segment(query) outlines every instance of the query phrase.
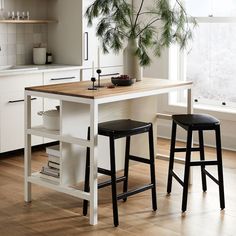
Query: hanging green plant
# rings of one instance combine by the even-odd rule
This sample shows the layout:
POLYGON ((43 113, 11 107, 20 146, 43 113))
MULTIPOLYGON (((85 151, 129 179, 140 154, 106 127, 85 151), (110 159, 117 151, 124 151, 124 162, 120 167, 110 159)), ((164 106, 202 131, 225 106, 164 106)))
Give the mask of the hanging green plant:
POLYGON ((191 25, 189 22, 189 17, 179 0, 173 0, 174 4, 170 4, 168 0, 153 0, 152 6, 148 8, 144 8, 144 0, 140 0, 140 4, 138 7, 134 7, 125 0, 96 0, 87 8, 85 16, 88 18, 88 25, 92 25, 95 18, 98 19, 96 30, 96 34, 102 43, 103 52, 108 54, 110 49, 116 53, 122 50, 128 41, 133 39, 137 40, 137 49, 135 53, 138 56, 140 65, 145 66, 150 65, 151 61, 150 54, 149 56, 150 51, 156 56, 160 56, 163 49, 168 47, 172 44, 175 43, 179 44, 181 49, 186 47, 188 40, 192 39, 192 26, 196 25, 195 19, 191 17, 191 25), (160 27, 155 26, 157 22, 160 22, 160 27))

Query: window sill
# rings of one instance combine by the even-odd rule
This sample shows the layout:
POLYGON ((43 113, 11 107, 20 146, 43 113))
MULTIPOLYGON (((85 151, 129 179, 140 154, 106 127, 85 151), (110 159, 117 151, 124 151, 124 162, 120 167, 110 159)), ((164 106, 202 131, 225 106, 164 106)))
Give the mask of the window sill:
MULTIPOLYGON (((210 105, 203 105, 195 104, 193 105, 194 113, 207 113, 211 115, 215 116, 219 119, 222 120, 235 121, 236 123, 236 108, 218 107, 210 105)), ((171 102, 173 103, 166 104, 166 110, 172 113, 181 113, 186 112, 186 103, 175 103, 171 102)))

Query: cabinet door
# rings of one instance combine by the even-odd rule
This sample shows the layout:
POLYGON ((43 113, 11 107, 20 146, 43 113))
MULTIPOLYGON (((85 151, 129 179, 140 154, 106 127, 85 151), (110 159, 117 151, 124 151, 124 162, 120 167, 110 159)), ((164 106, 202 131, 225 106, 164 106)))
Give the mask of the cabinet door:
MULTIPOLYGON (((33 74, 28 74, 12 76, 0 77, 0 152, 5 152, 14 150, 19 149, 24 147, 24 89, 25 87, 42 85, 43 82, 41 73, 37 73, 33 74)), ((36 99, 32 100, 32 126, 37 126, 42 124, 41 118, 37 114, 38 111, 42 110, 42 101, 41 97, 36 99)), ((32 137, 32 145, 41 144, 43 139, 40 137, 32 137)))
POLYGON ((48 24, 48 45, 53 54, 54 62, 58 64, 82 65, 82 37, 81 37, 83 30, 82 24, 83 20, 82 11, 82 0, 59 0, 55 1, 48 1, 48 10, 50 14, 50 17, 58 19, 58 24, 48 24))
MULTIPOLYGON (((98 39, 96 35, 96 30, 97 22, 96 18, 93 22, 93 25, 90 27, 87 26, 87 20, 85 17, 83 20, 83 66, 90 68, 92 67, 93 60, 96 68, 98 65, 98 54, 100 54, 100 67, 117 66, 122 66, 123 64, 123 53, 122 51, 118 54, 113 53, 111 50, 109 54, 103 54, 101 46, 101 44, 98 39)), ((84 0, 83 3, 83 16, 85 13, 87 8, 92 4, 94 0, 84 0)))
MULTIPOLYGON (((6 93, 1 94, 1 123, 0 121, 1 127, 1 152, 5 152, 14 150, 19 149, 24 147, 24 92, 18 91, 19 92, 6 93)), ((41 116, 40 118, 37 114, 38 111, 42 110, 42 98, 32 98, 32 126, 42 125, 41 116)), ((40 137, 32 136, 32 145, 37 145, 42 143, 43 139, 40 137)))
POLYGON ((101 46, 99 46, 98 38, 96 36, 96 30, 97 22, 95 18, 92 28, 87 26, 87 19, 84 17, 87 7, 93 3, 93 0, 59 0, 55 1, 48 1, 48 7, 51 17, 58 19, 58 24, 49 24, 48 29, 48 45, 53 54, 54 62, 60 64, 82 65, 87 68, 92 68, 92 62, 94 62, 96 68, 98 65, 98 48, 100 48, 100 67, 107 66, 116 66, 123 65, 123 57, 122 51, 118 56, 111 52, 109 54, 105 55, 102 54, 101 46))
POLYGON ((86 67, 91 68, 92 66, 92 62, 94 62, 95 67, 97 67, 98 53, 98 39, 96 36, 96 30, 97 20, 95 19, 92 26, 88 26, 87 24, 87 20, 84 16, 88 7, 92 4, 94 0, 84 0, 82 1, 83 7, 83 33, 82 37, 83 47, 83 66, 86 67))

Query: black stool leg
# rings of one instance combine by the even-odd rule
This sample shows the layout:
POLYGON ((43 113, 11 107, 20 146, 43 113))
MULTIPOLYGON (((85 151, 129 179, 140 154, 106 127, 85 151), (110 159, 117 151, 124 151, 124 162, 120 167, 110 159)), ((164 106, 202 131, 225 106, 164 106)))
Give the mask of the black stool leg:
POLYGON ((155 211, 157 210, 156 187, 155 170, 155 161, 154 152, 153 135, 153 129, 152 124, 148 133, 149 137, 149 147, 150 161, 150 165, 151 181, 152 185, 153 183, 152 192, 152 202, 153 210, 155 211))
MULTIPOLYGON (((129 162, 130 146, 130 136, 126 137, 126 142, 125 157, 125 163, 124 172, 125 180, 123 186, 123 193, 127 192, 128 190, 128 178, 129 166, 129 162)), ((127 197, 123 198, 124 201, 128 200, 127 199, 127 197)))
POLYGON ((187 202, 188 190, 189 180, 190 164, 191 156, 192 138, 192 131, 190 128, 188 131, 187 137, 186 154, 185 164, 184 179, 183 193, 182 200, 182 212, 185 212, 187 208, 187 202))
MULTIPOLYGON (((205 159, 204 147, 203 132, 204 131, 200 130, 198 132, 199 136, 199 140, 200 156, 200 160, 204 161, 205 159)), ((201 167, 202 183, 202 188, 204 192, 207 191, 206 175, 205 170, 205 166, 202 165, 201 167)))
POLYGON ((218 125, 215 130, 216 138, 217 157, 218 165, 218 174, 219 188, 220 202, 220 206, 222 210, 225 208, 225 204, 224 189, 223 172, 222 156, 221 141, 220 130, 220 126, 218 125))
POLYGON ((115 141, 113 137, 110 137, 110 158, 111 172, 111 176, 112 194, 113 212, 113 217, 114 225, 116 228, 119 224, 118 214, 117 199, 116 181, 116 173, 115 156, 115 148, 114 143, 115 141))
POLYGON ((174 153, 176 138, 176 132, 177 126, 175 122, 173 120, 172 125, 172 132, 171 139, 170 154, 169 163, 168 178, 167 189, 167 193, 169 194, 171 193, 172 185, 172 173, 174 165, 174 153))
MULTIPOLYGON (((90 161, 90 149, 91 148, 87 147, 86 152, 86 159, 85 174, 84 191, 87 192, 89 192, 89 183, 90 167, 89 169, 90 161)), ((88 203, 87 199, 86 201, 85 199, 83 202, 83 214, 84 216, 87 215, 88 203)), ((90 128, 88 128, 87 139, 88 140, 90 140, 90 128)))

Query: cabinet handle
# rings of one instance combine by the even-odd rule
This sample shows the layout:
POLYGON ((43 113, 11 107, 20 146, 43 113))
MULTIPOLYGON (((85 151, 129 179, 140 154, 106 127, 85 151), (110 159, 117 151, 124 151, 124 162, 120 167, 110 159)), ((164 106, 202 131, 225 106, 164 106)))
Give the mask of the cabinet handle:
POLYGON ((89 51, 88 46, 88 39, 89 35, 88 37, 88 32, 85 32, 84 35, 85 48, 85 52, 84 59, 86 61, 88 61, 89 57, 89 54, 88 49, 89 51))
MULTIPOLYGON (((15 103, 24 102, 24 99, 19 99, 21 100, 11 100, 7 102, 10 103, 12 103, 10 104, 15 103)), ((31 101, 36 100, 38 99, 36 98, 31 98, 31 101)))
POLYGON ((51 78, 51 81, 66 80, 69 80, 77 78, 74 76, 73 77, 69 77, 55 78, 51 78))

